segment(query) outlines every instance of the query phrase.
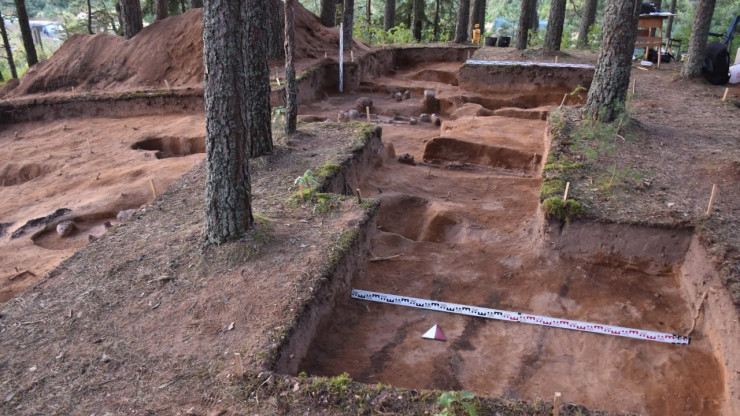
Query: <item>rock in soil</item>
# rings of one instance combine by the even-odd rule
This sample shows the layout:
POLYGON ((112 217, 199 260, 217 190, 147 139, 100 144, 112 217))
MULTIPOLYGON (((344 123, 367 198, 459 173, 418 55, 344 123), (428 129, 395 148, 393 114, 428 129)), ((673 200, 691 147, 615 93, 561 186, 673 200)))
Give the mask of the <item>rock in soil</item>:
POLYGON ((70 220, 60 222, 56 227, 56 230, 57 234, 61 237, 66 237, 72 234, 76 228, 74 222, 70 220))
POLYGON ((420 111, 423 113, 434 113, 438 112, 440 108, 440 104, 439 100, 435 96, 435 92, 431 90, 424 90, 424 96, 422 102, 420 111))
POLYGON ((409 154, 410 153, 402 153, 402 154, 398 156, 398 161, 401 163, 411 165, 416 165, 415 161, 414 160, 414 156, 409 154))
POLYGON ((363 114, 366 110, 366 107, 373 108, 373 102, 370 98, 366 97, 361 97, 356 100, 355 105, 355 109, 359 112, 363 112, 363 114))
POLYGON ((431 118, 429 114, 427 113, 421 113, 419 117, 419 121, 424 122, 431 122, 431 118))

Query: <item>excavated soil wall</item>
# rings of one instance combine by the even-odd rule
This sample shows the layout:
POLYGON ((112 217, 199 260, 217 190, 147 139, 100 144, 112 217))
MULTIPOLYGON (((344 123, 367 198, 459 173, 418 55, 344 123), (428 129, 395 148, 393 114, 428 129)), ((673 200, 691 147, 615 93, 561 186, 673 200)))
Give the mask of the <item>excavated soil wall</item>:
POLYGON ((595 70, 594 66, 586 65, 543 63, 513 62, 481 61, 468 61, 459 71, 458 80, 460 87, 473 91, 486 94, 504 94, 513 92, 552 93, 569 93, 579 86, 588 89, 591 84, 595 70))

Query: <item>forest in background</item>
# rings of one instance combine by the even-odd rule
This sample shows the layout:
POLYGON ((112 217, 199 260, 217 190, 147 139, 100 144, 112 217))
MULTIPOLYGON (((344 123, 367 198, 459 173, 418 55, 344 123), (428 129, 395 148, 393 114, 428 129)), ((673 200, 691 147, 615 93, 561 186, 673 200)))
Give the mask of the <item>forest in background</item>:
MULTIPOLYGON (((41 37, 42 45, 37 45, 37 52, 40 60, 48 58, 64 40, 75 34, 99 33, 122 34, 120 12, 115 0, 26 0, 26 6, 30 19, 58 22, 62 29, 53 35, 41 37), (88 28, 88 5, 91 11, 90 28, 88 28)), ((384 31, 384 16, 385 0, 356 0, 354 4, 355 16, 354 35, 366 43, 377 44, 398 44, 417 43, 412 31, 413 8, 414 0, 396 0, 396 26, 384 31)), ((448 42, 454 38, 457 16, 458 0, 423 0, 421 43, 448 42), (434 29, 435 13, 438 21, 436 34, 434 29)), ((520 10, 521 0, 487 0, 483 36, 515 36, 520 10)), ((0 0, 0 7, 8 32, 16 66, 20 76, 27 67, 19 29, 15 17, 15 5, 13 0, 0 0)), ((697 0, 677 0, 676 11, 671 37, 683 41, 682 53, 686 53, 697 0)), ((562 49, 575 48, 585 0, 568 0, 562 39, 562 49)), ((734 17, 740 14, 740 0, 717 0, 711 28, 712 32, 725 33, 734 17)), ((539 0, 536 5, 538 28, 533 30, 529 42, 530 49, 542 47, 550 6, 550 1, 539 0)), ((603 12, 607 0, 598 0, 596 20, 589 33, 588 48, 598 49, 601 41, 601 24, 603 12)), ((141 0, 142 10, 145 25, 155 21, 155 0, 141 0)), ((190 8, 190 0, 168 0, 169 16, 183 13, 190 8)), ((5 51, 1 50, 0 69, 3 81, 11 78, 5 51)), ((301 4, 315 14, 320 15, 321 0, 300 0, 301 4)), ((733 58, 740 44, 739 35, 730 49, 733 58)), ((671 0, 662 0, 661 10, 667 10, 671 0)))

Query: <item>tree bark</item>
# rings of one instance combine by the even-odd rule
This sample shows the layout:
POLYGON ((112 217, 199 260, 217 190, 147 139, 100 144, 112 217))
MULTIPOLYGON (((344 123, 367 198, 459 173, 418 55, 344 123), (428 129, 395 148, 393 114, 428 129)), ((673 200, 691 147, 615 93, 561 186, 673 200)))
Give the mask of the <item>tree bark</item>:
POLYGON ((469 14, 470 4, 470 0, 460 0, 458 10, 457 22, 454 43, 465 43, 468 39, 469 14))
POLYGON ((637 0, 609 0, 606 7, 603 23, 603 31, 604 35, 594 76, 589 92, 584 111, 587 116, 606 122, 612 122, 623 108, 629 85, 632 57, 635 45, 637 24, 641 3, 637 0))
POLYGON ((281 0, 267 0, 265 3, 266 10, 270 10, 265 15, 265 22, 268 22, 269 26, 269 59, 279 60, 284 58, 284 41, 283 37, 284 27, 283 5, 281 4, 281 0))
MULTIPOLYGON (((271 152, 273 148, 272 134, 271 130, 270 81, 268 50, 274 40, 274 31, 270 34, 264 27, 264 22, 274 18, 274 14, 268 14, 269 5, 277 4, 273 0, 241 0, 247 4, 247 18, 246 25, 248 45, 246 65, 247 75, 247 91, 246 100, 248 115, 248 131, 250 147, 250 156, 254 158, 271 152)), ((281 22, 283 18, 282 9, 279 14, 281 22)), ((280 38, 282 43, 283 35, 281 30, 280 38)))
POLYGON ((566 0, 552 0, 544 44, 544 48, 546 51, 553 52, 560 50, 566 9, 566 0))
POLYGON ((321 0, 321 14, 320 19, 322 24, 327 27, 335 27, 336 25, 337 4, 337 0, 321 0))
MULTIPOLYGON (((670 16, 668 19, 665 38, 667 39, 671 39, 671 37, 673 22, 674 17, 670 16)), ((676 0, 671 0, 669 12, 672 14, 675 14, 676 6, 676 0)), ((676 57, 676 59, 680 59, 680 57, 676 57)))
POLYGON ((191 0, 191 9, 194 8, 202 8, 203 6, 203 0, 191 0))
POLYGON ((696 77, 701 75, 712 17, 714 12, 716 0, 702 0, 698 3, 695 17, 693 23, 686 60, 683 68, 682 75, 691 78, 696 77))
POLYGON ((396 0, 385 0, 384 19, 384 30, 387 31, 394 27, 395 27, 396 5, 396 0))
POLYGON ((10 69, 12 78, 18 78, 15 64, 13 58, 12 50, 9 41, 6 28, 4 22, 4 18, 0 11, 0 35, 2 36, 3 44, 10 69))
POLYGON ((594 26, 598 4, 598 0, 585 0, 583 12, 582 13, 577 46, 581 48, 588 47, 589 43, 588 40, 588 36, 591 26, 594 26))
POLYGON ((412 31, 414 39, 418 42, 421 42, 422 30, 422 25, 424 14, 424 0, 413 0, 413 18, 412 31))
POLYGON ((470 16, 469 28, 469 32, 471 34, 475 27, 475 24, 479 24, 481 32, 482 34, 485 30, 485 18, 486 0, 472 0, 470 16))
POLYGON ((527 48, 528 38, 528 32, 532 25, 532 21, 533 17, 532 13, 534 9, 533 4, 534 2, 536 5, 536 0, 522 0, 521 2, 520 15, 518 25, 516 48, 520 50, 523 50, 527 48))
POLYGON ((91 0, 86 0, 87 6, 87 24, 88 34, 92 35, 93 34, 94 34, 92 27, 92 17, 91 0))
POLYGON ((435 42, 439 40, 439 34, 440 12, 440 4, 441 0, 436 0, 435 13, 434 17, 433 30, 433 39, 435 42))
POLYGON ((368 26, 369 28, 371 24, 371 0, 366 0, 366 22, 368 26))
POLYGON ((120 0, 121 8, 121 14, 123 21, 123 31, 125 39, 129 39, 137 34, 142 29, 143 25, 141 8, 139 0, 120 0))
POLYGON ((529 4, 531 8, 531 12, 530 29, 531 29, 533 34, 538 32, 539 28, 538 4, 538 0, 535 0, 530 3, 529 4))
POLYGON ((294 7, 294 0, 285 0, 285 44, 285 74, 286 80, 284 89, 286 93, 286 134, 292 134, 296 132, 297 116, 298 112, 297 89, 296 77, 294 64, 295 46, 295 30, 294 7))
MULTIPOLYGON (((208 0, 204 8, 203 51, 205 70, 204 93, 206 113, 206 217, 205 238, 207 243, 219 244, 241 238, 253 225, 249 163, 248 113, 247 109, 249 82, 255 75, 248 71, 245 83, 244 72, 251 54, 249 48, 251 39, 246 30, 248 7, 254 8, 256 1, 226 0, 208 0)), ((266 54, 255 58, 266 61, 266 54)), ((262 43, 268 43, 266 38, 262 43)))
POLYGON ((354 0, 344 0, 343 7, 343 27, 344 31, 343 35, 344 49, 347 50, 353 50, 353 33, 354 11, 354 0))
POLYGON ((162 20, 168 17, 168 0, 156 0, 155 5, 155 20, 162 20))
POLYGON ((15 0, 15 4, 17 13, 18 21, 20 28, 28 65, 30 67, 38 62, 36 50, 34 44, 24 0, 15 0))

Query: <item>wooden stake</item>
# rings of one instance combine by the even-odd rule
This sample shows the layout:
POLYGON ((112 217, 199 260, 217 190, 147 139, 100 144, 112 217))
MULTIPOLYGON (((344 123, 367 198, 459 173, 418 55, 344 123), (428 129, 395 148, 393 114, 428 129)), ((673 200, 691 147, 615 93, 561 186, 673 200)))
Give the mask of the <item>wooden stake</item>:
POLYGON ((562 108, 567 98, 568 94, 565 94, 562 101, 561 102, 559 109, 560 108, 562 108))
POLYGON ((244 376, 244 372, 242 362, 241 354, 239 353, 234 353, 235 363, 235 374, 237 378, 242 379, 244 376))
POLYGON ((280 87, 281 85, 279 77, 280 76, 276 76, 276 81, 278 86, 280 87))
POLYGON ((328 54, 329 53, 325 52, 325 59, 328 58, 328 54))
POLYGON ((559 416, 561 393, 559 392, 555 392, 554 396, 553 407, 553 416, 559 416))
POLYGON ((634 79, 632 85, 632 95, 635 95, 636 89, 636 79, 634 79))
POLYGON ((354 62, 354 59, 353 50, 350 50, 351 63, 352 62, 354 62))
POLYGON ((555 63, 558 63, 558 57, 556 54, 555 59, 555 63))
POLYGON ((367 119, 367 123, 369 123, 371 122, 370 113, 370 107, 368 106, 366 106, 366 113, 367 119))
POLYGON ((91 146, 91 142, 90 142, 89 138, 86 138, 86 139, 88 146, 90 155, 91 154, 93 153, 91 146))
POLYGON ((714 184, 713 185, 708 206, 706 213, 706 216, 710 216, 712 208, 715 201, 717 186, 718 185, 714 184))
POLYGON ((726 101, 727 96, 729 91, 729 88, 726 88, 723 95, 722 101, 726 101))
POLYGON ((356 189, 356 192, 358 204, 362 204, 362 197, 360 189, 358 189, 360 188, 356 189))
POLYGON ((566 185, 565 191, 563 197, 563 205, 565 205, 567 198, 570 186, 570 182, 567 182, 566 185))
POLYGON ((150 179, 150 185, 154 198, 158 197, 157 196, 157 192, 153 179, 150 179))

